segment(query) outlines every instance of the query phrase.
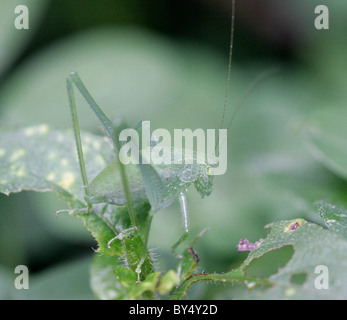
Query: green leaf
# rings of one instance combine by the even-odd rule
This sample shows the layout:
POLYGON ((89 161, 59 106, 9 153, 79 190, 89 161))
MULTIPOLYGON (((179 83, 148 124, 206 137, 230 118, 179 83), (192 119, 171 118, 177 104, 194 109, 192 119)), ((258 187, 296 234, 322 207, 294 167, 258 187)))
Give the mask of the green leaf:
MULTIPOLYGON (((134 230, 130 231, 128 235, 123 234, 123 231, 130 228, 131 224, 127 209, 126 207, 120 207, 109 205, 93 205, 94 212, 86 214, 78 214, 78 217, 84 221, 86 227, 90 231, 97 241, 99 246, 97 252, 102 254, 111 255, 119 255, 122 259, 122 263, 130 270, 135 272, 143 256, 144 245, 143 240, 144 234, 148 220, 150 205, 147 203, 142 206, 136 206, 135 210, 140 227, 139 231, 134 230), (109 242, 117 236, 118 234, 119 238, 109 242)), ((141 266, 140 280, 144 280, 147 275, 153 272, 153 264, 151 255, 147 251, 145 259, 141 266)))
POLYGON ((189 277, 169 298, 175 300, 180 300, 186 296, 188 288, 194 283, 200 281, 209 281, 225 283, 229 282, 230 283, 240 283, 250 288, 260 285, 264 285, 269 286, 271 283, 265 279, 260 279, 253 277, 247 277, 242 270, 233 270, 229 272, 224 274, 219 274, 215 273, 211 274, 195 274, 189 277))
MULTIPOLYGON (((271 283, 265 279, 262 279, 254 277, 250 277, 246 276, 243 270, 236 269, 224 274, 219 274, 215 273, 211 274, 206 273, 194 274, 193 273, 197 267, 199 262, 199 257, 193 248, 194 243, 209 229, 205 229, 196 237, 195 237, 190 246, 185 251, 176 268, 176 272, 175 277, 180 284, 170 297, 170 299, 179 300, 183 298, 187 293, 188 288, 194 283, 198 281, 207 281, 222 282, 241 283, 249 287, 253 287, 259 285, 268 285, 271 283)), ((170 277, 174 277, 171 274, 170 277)))
POLYGON ((320 216, 323 220, 327 227, 332 231, 341 235, 347 239, 347 210, 344 209, 335 205, 323 202, 318 203, 318 209, 320 216))
MULTIPOLYGON (((54 191, 62 198, 68 202, 73 209, 84 208, 84 196, 73 135, 69 132, 54 130, 45 125, 41 125, 21 129, 1 130, 0 143, 0 192, 8 194, 25 190, 42 191, 54 191)), ((119 232, 129 227, 130 224, 126 208, 121 208, 113 206, 95 205, 93 211, 87 214, 77 214, 79 218, 83 220, 87 228, 99 242, 99 253, 123 255, 123 248, 119 241, 113 242, 111 249, 106 245, 115 235, 115 229, 119 232)), ((84 132, 82 136, 86 163, 87 177, 94 178, 114 156, 109 143, 101 137, 84 132)), ((145 203, 137 209, 140 221, 145 222, 150 207, 145 203)))
MULTIPOLYGON (((126 253, 128 249, 132 251, 132 247, 141 246, 143 249, 143 244, 140 235, 135 235, 135 231, 128 237, 123 236, 124 240, 116 239, 110 243, 109 242, 116 236, 126 229, 130 228, 131 224, 127 208, 110 205, 101 204, 93 206, 93 211, 85 214, 77 214, 78 217, 84 222, 85 226, 92 234, 97 241, 99 246, 96 252, 109 255, 117 255, 126 257, 126 253)), ((149 213, 150 207, 148 203, 146 203, 142 206, 136 206, 135 209, 136 214, 141 226, 141 232, 146 228, 147 218, 149 213)), ((139 253, 136 257, 139 259, 141 258, 139 253)), ((133 261, 135 265, 137 261, 133 261)))
POLYGON ((178 279, 178 282, 181 283, 185 281, 194 271, 198 265, 200 259, 197 253, 193 248, 193 245, 194 247, 196 241, 204 235, 209 229, 204 229, 192 240, 188 247, 184 250, 183 254, 179 259, 178 263, 176 267, 176 271, 178 279))
POLYGON ((158 281, 159 272, 153 272, 152 268, 148 274, 144 275, 145 271, 141 273, 142 281, 138 283, 138 274, 133 270, 128 268, 129 264, 129 259, 125 255, 121 257, 96 254, 94 257, 91 270, 91 286, 97 297, 104 300, 127 299, 137 299, 142 297, 147 292, 154 292, 158 281))
POLYGON ((183 255, 180 259, 176 268, 177 275, 179 278, 179 282, 181 283, 185 281, 194 271, 198 265, 200 259, 198 255, 192 247, 188 247, 184 252, 183 255))
POLYGON ((137 273, 127 268, 123 267, 114 267, 114 271, 117 281, 119 281, 127 292, 127 297, 130 299, 136 299, 141 298, 144 294, 151 298, 150 294, 155 292, 160 272, 155 272, 148 275, 143 281, 139 282, 137 280, 137 273))
MULTIPOLYGON (((58 195, 71 204, 74 203, 82 206, 84 195, 78 162, 75 149, 75 144, 73 135, 67 132, 52 129, 46 125, 41 125, 24 128, 8 130, 1 129, 0 144, 0 192, 8 194, 25 190, 42 191, 55 191, 58 195)), ((83 136, 85 157, 88 177, 93 178, 100 172, 112 157, 112 151, 109 144, 101 137, 85 133, 83 136)))
POLYGON ((122 264, 122 261, 120 257, 104 255, 96 254, 95 255, 92 262, 90 275, 91 275, 90 283, 93 291, 98 298, 104 300, 118 300, 127 298, 127 291, 121 283, 116 277, 114 271, 116 265, 122 264))
POLYGON ((188 288, 194 283, 200 281, 226 282, 237 283, 241 283, 248 287, 254 287, 260 285, 268 285, 271 283, 265 279, 255 277, 251 277, 247 276, 243 270, 239 269, 231 270, 230 272, 222 274, 212 273, 214 274, 207 273, 203 273, 193 274, 198 265, 200 259, 193 248, 194 243, 209 229, 205 229, 196 237, 195 237, 191 244, 184 253, 178 264, 177 268, 177 276, 180 284, 177 289, 171 294, 170 299, 177 300, 181 300, 187 293, 188 288))
POLYGON ((88 213, 76 215, 84 222, 85 227, 90 231, 93 237, 97 240, 98 246, 97 252, 104 254, 113 255, 119 255, 119 256, 123 254, 123 247, 120 241, 113 241, 112 245, 108 246, 108 242, 116 236, 115 228, 111 221, 112 217, 117 217, 120 221, 126 209, 122 208, 115 207, 111 208, 107 207, 105 212, 104 210, 98 210, 98 208, 94 208, 94 210, 88 213), (108 216, 106 212, 111 211, 110 216, 108 216))
POLYGON ((328 168, 341 177, 347 179, 347 133, 346 126, 347 112, 346 108, 327 108, 315 112, 311 114, 303 132, 307 142, 314 156, 328 168))
POLYGON ((271 230, 270 234, 250 253, 245 261, 238 270, 243 270, 254 260, 264 255, 270 251, 288 245, 294 246, 294 253, 290 261, 274 275, 270 276, 268 280, 272 285, 271 289, 263 290, 254 290, 245 298, 274 299, 343 299, 347 297, 346 280, 347 282, 347 270, 346 266, 347 256, 347 241, 339 235, 332 231, 324 229, 316 224, 310 223, 302 219, 276 222, 268 226, 271 230), (329 290, 318 290, 315 285, 315 281, 319 274, 315 272, 316 268, 321 265, 327 266, 329 273, 329 290), (298 284, 292 279, 301 274, 305 280, 303 284, 298 284))
POLYGON ((130 296, 134 299, 138 298, 145 294, 149 297, 151 297, 150 293, 154 293, 156 290, 157 283, 159 278, 160 272, 155 272, 150 274, 141 282, 135 284, 131 293, 130 292, 130 296))
POLYGON ((148 274, 142 281, 138 283, 138 276, 136 272, 124 266, 128 263, 122 257, 112 257, 105 255, 95 255, 92 266, 91 273, 91 286, 96 295, 101 299, 105 299, 109 300, 114 299, 137 299, 144 296, 149 297, 148 293, 153 293, 156 289, 156 287, 160 273, 156 272, 148 274))
POLYGON ((160 281, 159 281, 157 290, 160 295, 164 295, 169 293, 177 284, 179 280, 177 273, 173 270, 168 270, 166 274, 165 275, 161 277, 160 281))
POLYGON ((133 236, 130 238, 124 238, 125 253, 123 257, 128 268, 134 271, 136 271, 142 258, 144 258, 144 260, 141 266, 140 281, 143 281, 148 275, 154 271, 153 261, 150 254, 147 249, 145 258, 143 256, 144 245, 141 237, 138 232, 134 232, 133 236))
POLYGON ((125 267, 119 266, 121 267, 115 267, 114 269, 114 273, 116 278, 123 286, 127 291, 129 291, 135 286, 137 279, 137 275, 134 271, 129 269, 125 267))
MULTIPOLYGON (((345 227, 345 221, 341 222, 337 228, 335 224, 332 230, 324 229, 316 224, 308 222, 302 219, 296 219, 285 221, 275 222, 267 226, 271 230, 270 234, 253 249, 240 267, 223 274, 193 274, 185 280, 171 297, 173 299, 183 299, 190 285, 198 281, 207 280, 218 282, 238 282, 253 290, 242 298, 251 299, 343 299, 347 297, 346 283, 347 279, 347 240, 339 235, 345 227), (267 278, 260 278, 247 275, 248 267, 259 258, 274 250, 286 246, 291 246, 295 249, 292 257, 286 265, 267 278), (317 278, 320 274, 319 267, 323 265, 327 267, 328 272, 329 290, 320 289, 315 285, 317 278)), ((344 217, 345 211, 335 210, 333 217, 344 217)), ((320 212, 324 212, 323 216, 329 220, 331 216, 326 214, 327 208, 320 208, 320 212)))

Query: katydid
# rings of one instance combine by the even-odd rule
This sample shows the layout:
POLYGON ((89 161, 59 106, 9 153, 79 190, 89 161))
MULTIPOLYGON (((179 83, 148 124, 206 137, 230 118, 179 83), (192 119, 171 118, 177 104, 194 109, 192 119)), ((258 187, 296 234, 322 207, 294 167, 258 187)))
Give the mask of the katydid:
MULTIPOLYGON (((181 243, 186 240, 189 230, 189 221, 185 191, 193 183, 202 197, 209 195, 212 190, 213 177, 211 173, 211 164, 202 161, 190 164, 158 164, 152 163, 133 165, 124 165, 120 159, 120 150, 122 146, 119 139, 120 128, 107 117, 89 93, 77 73, 72 72, 67 79, 67 89, 75 136, 76 146, 85 195, 86 209, 77 209, 76 212, 86 214, 92 210, 94 204, 102 203, 120 206, 127 206, 131 223, 131 229, 123 230, 107 243, 110 247, 113 240, 123 237, 139 228, 135 212, 136 205, 140 205, 146 202, 150 203, 152 209, 150 214, 144 241, 144 257, 147 246, 148 234, 153 213, 170 205, 178 197, 181 210, 183 231, 182 235, 172 248, 174 252, 181 243), (73 88, 74 84, 85 99, 100 121, 115 151, 115 159, 90 182, 87 178, 84 159, 73 88)), ((235 4, 233 0, 233 5, 231 29, 231 42, 229 56, 229 64, 227 86, 221 127, 222 128, 228 100, 234 26, 235 4)), ((136 273, 140 274, 143 258, 139 263, 136 273)), ((181 151, 173 149, 171 154, 176 154, 181 151)), ((237 111, 238 107, 234 112, 231 123, 237 111)), ((193 159, 196 154, 192 154, 193 159)))
MULTIPOLYGON (((119 128, 111 122, 96 103, 87 90, 77 73, 72 72, 67 80, 67 87, 71 112, 72 116, 77 150, 87 206, 86 211, 90 210, 93 204, 102 203, 128 207, 129 214, 133 228, 138 228, 133 204, 140 205, 148 201, 152 208, 152 213, 168 206, 178 197, 180 202, 182 217, 183 234, 179 240, 173 247, 174 249, 187 238, 189 230, 187 204, 185 193, 186 189, 193 183, 202 197, 209 195, 212 190, 213 177, 210 173, 210 165, 206 163, 178 164, 152 164, 124 165, 119 158, 119 153, 121 146, 119 139, 119 128), (77 87, 102 124, 115 150, 116 158, 89 183, 86 174, 84 159, 75 102, 73 88, 73 84, 77 87)), ((173 157, 178 153, 183 157, 180 150, 171 149, 167 157, 173 157)))

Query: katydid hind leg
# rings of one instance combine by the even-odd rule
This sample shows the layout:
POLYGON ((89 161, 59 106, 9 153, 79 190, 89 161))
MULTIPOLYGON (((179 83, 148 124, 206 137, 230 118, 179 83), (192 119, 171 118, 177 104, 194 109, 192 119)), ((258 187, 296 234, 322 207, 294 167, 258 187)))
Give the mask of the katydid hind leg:
MULTIPOLYGON (((71 80, 68 77, 67 82, 67 88, 69 103, 74 131, 76 147, 77 151, 79 164, 83 183, 83 188, 85 193, 86 199, 88 198, 89 194, 88 181, 86 171, 84 158, 81 139, 79 126, 77 112, 73 87, 71 80)), ((88 207, 89 209, 92 205, 90 204, 87 199, 88 207)))
POLYGON ((70 82, 74 83, 88 104, 100 121, 105 129, 107 134, 117 151, 118 151, 119 147, 119 141, 116 128, 113 124, 111 120, 107 117, 95 101, 83 83, 79 75, 75 72, 71 72, 68 79, 70 82))
MULTIPOLYGON (((112 121, 108 118, 97 104, 88 91, 79 76, 76 72, 71 72, 67 80, 68 91, 71 109, 74 111, 73 116, 74 127, 78 134, 75 133, 76 141, 79 141, 78 152, 83 156, 80 136, 78 123, 77 118, 76 105, 74 101, 74 97, 72 84, 74 84, 78 89, 90 107, 94 112, 102 124, 105 129, 108 136, 111 142, 114 146, 117 153, 117 157, 119 157, 118 152, 120 149, 119 133, 117 127, 113 125, 112 121)), ((120 162, 120 170, 124 192, 126 197, 129 216, 132 224, 136 229, 138 226, 138 224, 133 205, 130 194, 129 185, 124 166, 120 162)), ((83 182, 87 181, 86 175, 84 175, 83 182)), ((81 162, 84 167, 84 162, 80 161, 81 166, 81 162)))

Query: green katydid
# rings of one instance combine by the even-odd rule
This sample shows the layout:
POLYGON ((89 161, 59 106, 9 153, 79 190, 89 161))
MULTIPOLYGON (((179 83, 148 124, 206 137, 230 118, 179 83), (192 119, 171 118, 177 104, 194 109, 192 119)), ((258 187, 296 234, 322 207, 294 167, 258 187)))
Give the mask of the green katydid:
MULTIPOLYGON (((127 206, 132 227, 127 230, 123 230, 113 238, 109 240, 109 247, 114 239, 119 239, 131 232, 137 231, 139 227, 136 217, 134 206, 148 201, 152 208, 144 240, 144 257, 147 246, 148 234, 153 212, 170 205, 175 199, 179 199, 182 217, 183 234, 173 246, 173 252, 187 238, 189 230, 188 214, 185 190, 193 183, 202 197, 210 194, 212 190, 213 177, 210 173, 210 163, 198 162, 191 164, 158 164, 150 163, 134 165, 124 165, 120 159, 121 144, 119 139, 120 129, 104 113, 89 93, 77 73, 72 72, 67 79, 67 89, 74 130, 79 163, 85 194, 86 208, 74 210, 79 213, 89 213, 94 204, 104 203, 112 205, 127 206), (103 170, 89 183, 86 173, 74 94, 73 85, 75 85, 85 99, 100 121, 115 151, 115 160, 103 170)), ((235 1, 232 1, 233 8, 231 28, 231 41, 229 57, 229 64, 226 93, 221 127, 223 127, 223 122, 227 107, 231 64, 233 36, 234 31, 235 1)), ((143 258, 139 263, 137 271, 139 275, 143 258)), ((229 128, 239 108, 239 107, 234 112, 229 128)), ((172 149, 173 155, 179 151, 172 149)))
MULTIPOLYGON (((124 165, 119 159, 119 152, 121 145, 119 138, 119 128, 110 121, 93 99, 82 82, 77 73, 71 73, 67 80, 67 85, 70 107, 72 115, 77 150, 87 206, 86 211, 90 209, 93 204, 103 203, 108 204, 128 207, 129 214, 133 228, 138 227, 134 210, 134 201, 137 205, 149 201, 152 207, 152 212, 168 206, 178 197, 180 202, 182 214, 182 221, 184 230, 183 234, 179 240, 172 248, 176 248, 179 244, 185 240, 188 235, 188 221, 185 191, 193 182, 198 192, 204 197, 210 194, 212 190, 213 177, 210 173, 210 165, 205 163, 181 164, 152 164, 124 165), (86 174, 76 108, 73 90, 73 83, 77 87, 101 122, 109 138, 115 149, 116 159, 105 168, 94 180, 89 183, 86 174)), ((173 150, 172 156, 177 151, 173 150)))

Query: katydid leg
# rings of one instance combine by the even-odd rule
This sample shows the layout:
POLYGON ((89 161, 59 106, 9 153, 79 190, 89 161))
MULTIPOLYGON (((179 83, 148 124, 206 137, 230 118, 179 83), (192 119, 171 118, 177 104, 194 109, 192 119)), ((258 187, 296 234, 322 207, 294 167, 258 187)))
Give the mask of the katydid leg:
MULTIPOLYGON (((85 193, 87 199, 89 194, 88 181, 85 166, 84 157, 82 147, 80 132, 79 126, 76 106, 75 99, 72 82, 71 82, 69 78, 67 80, 67 88, 70 110, 71 112, 74 131, 76 146, 77 150, 78 158, 81 174, 84 187, 85 193)), ((91 206, 87 200, 88 204, 88 208, 92 207, 91 206)))
POLYGON ((172 251, 176 256, 176 250, 178 246, 186 240, 189 234, 189 219, 188 212, 186 195, 181 191, 179 194, 179 199, 181 211, 182 222, 182 226, 183 232, 181 236, 177 242, 172 246, 172 251))
MULTIPOLYGON (((76 86, 90 107, 94 112, 104 127, 108 136, 116 151, 117 157, 119 157, 120 143, 118 130, 100 108, 90 94, 84 85, 79 76, 76 72, 71 72, 67 80, 67 86, 71 112, 72 112, 75 135, 81 170, 83 182, 85 185, 86 198, 88 198, 88 184, 86 175, 79 129, 75 102, 72 83, 76 86)), ((122 179, 123 188, 127 202, 127 205, 130 219, 133 227, 138 229, 138 224, 133 205, 130 194, 130 191, 128 181, 125 170, 124 165, 120 162, 120 172, 122 179)))

